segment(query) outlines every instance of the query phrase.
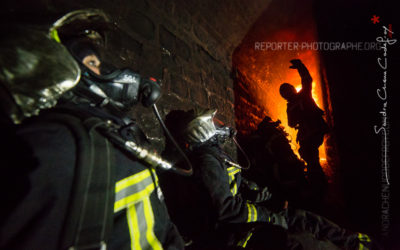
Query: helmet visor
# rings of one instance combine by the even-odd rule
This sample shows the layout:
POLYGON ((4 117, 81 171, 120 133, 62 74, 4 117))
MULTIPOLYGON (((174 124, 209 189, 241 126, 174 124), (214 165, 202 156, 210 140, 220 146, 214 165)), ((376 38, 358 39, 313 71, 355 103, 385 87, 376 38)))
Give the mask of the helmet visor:
POLYGON ((55 22, 50 30, 51 34, 56 33, 60 42, 66 46, 77 61, 92 73, 102 76, 112 73, 117 68, 122 68, 131 67, 131 63, 137 53, 138 42, 131 38, 128 34, 124 32, 102 11, 95 9, 89 9, 85 10, 80 10, 69 13, 55 22))

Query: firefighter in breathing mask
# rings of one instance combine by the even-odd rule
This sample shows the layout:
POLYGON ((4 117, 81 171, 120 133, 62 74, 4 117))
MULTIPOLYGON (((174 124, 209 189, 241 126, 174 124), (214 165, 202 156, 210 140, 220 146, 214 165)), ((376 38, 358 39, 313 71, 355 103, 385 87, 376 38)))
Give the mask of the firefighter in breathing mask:
MULTIPOLYGON (((41 39, 25 40, 38 31, 23 28, 25 35, 17 36, 9 48, 12 62, 25 62, 32 59, 31 63, 15 66, 29 71, 22 80, 19 73, 23 71, 7 67, 8 72, 15 72, 14 77, 9 74, 0 74, 9 94, 10 103, 14 101, 17 112, 5 115, 11 122, 15 136, 20 139, 25 150, 19 153, 21 161, 16 161, 4 175, 15 188, 15 192, 3 190, 7 210, 1 221, 0 249, 183 249, 183 242, 176 228, 169 218, 162 194, 154 168, 161 166, 167 169, 173 169, 168 163, 145 149, 146 139, 134 121, 127 116, 127 111, 140 102, 145 106, 153 106, 160 96, 160 87, 157 80, 143 77, 127 68, 117 68, 108 60, 114 51, 106 51, 106 32, 114 29, 107 15, 100 10, 76 10, 60 18, 51 26, 48 34, 38 33, 41 39), (34 47, 48 46, 53 49, 24 50, 24 45, 34 47), (19 58, 25 51, 31 51, 31 57, 19 58), (63 53, 47 57, 48 53, 55 53, 56 48, 63 53), (57 58, 50 63, 45 60, 52 56, 57 58), (41 110, 53 106, 58 101, 57 107, 45 110, 41 110), (70 69, 68 77, 65 69, 70 69)), ((6 69, 7 65, 2 58, 2 68, 6 69)))
POLYGON ((171 215, 182 235, 187 238, 186 242, 192 242, 192 249, 223 249, 231 247, 241 247, 253 249, 285 249, 297 246, 303 249, 319 248, 318 245, 307 246, 308 241, 293 236, 297 233, 306 233, 317 239, 315 244, 319 244, 317 240, 328 241, 342 248, 349 249, 357 249, 370 246, 371 240, 367 235, 346 230, 326 219, 310 212, 289 207, 285 204, 277 211, 269 208, 266 203, 275 196, 266 187, 260 188, 242 177, 242 167, 236 163, 222 147, 227 140, 234 139, 234 129, 227 127, 219 127, 213 123, 216 110, 188 111, 176 110, 167 115, 166 124, 177 140, 188 149, 191 161, 194 163, 192 180, 176 180, 177 189, 181 192, 180 200, 185 201, 178 205, 176 200, 171 208, 171 215), (283 242, 284 246, 278 244, 279 239, 283 242), (276 234, 274 230, 282 231, 276 234))
POLYGON ((284 83, 281 85, 279 90, 281 95, 287 102, 287 117, 289 126, 298 130, 296 141, 300 144, 299 153, 303 160, 307 163, 308 175, 310 183, 315 186, 315 189, 321 190, 321 197, 323 194, 327 187, 327 182, 326 177, 321 167, 319 160, 319 153, 318 149, 323 143, 324 136, 328 131, 328 126, 323 117, 324 113, 316 104, 312 96, 312 78, 308 70, 301 60, 297 59, 290 60, 291 64, 290 69, 297 69, 301 78, 302 89, 298 93, 292 84, 284 83))

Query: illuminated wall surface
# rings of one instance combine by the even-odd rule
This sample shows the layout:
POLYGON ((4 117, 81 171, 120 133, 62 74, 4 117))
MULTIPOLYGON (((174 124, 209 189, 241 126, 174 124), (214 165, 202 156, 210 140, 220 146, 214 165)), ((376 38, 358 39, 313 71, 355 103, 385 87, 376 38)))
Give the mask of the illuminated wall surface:
MULTIPOLYGON (((297 90, 301 90, 301 79, 297 70, 289 68, 291 59, 300 58, 308 69, 313 79, 312 96, 319 107, 325 111, 326 115, 330 116, 329 94, 325 86, 326 82, 323 78, 323 69, 320 62, 318 51, 305 46, 318 41, 314 23, 310 14, 302 12, 282 17, 277 17, 272 9, 280 7, 271 6, 271 11, 265 13, 249 32, 235 52, 233 58, 233 65, 241 76, 241 86, 236 86, 248 95, 247 98, 237 95, 235 100, 237 121, 238 130, 246 134, 250 131, 255 129, 257 124, 261 121, 262 116, 249 114, 251 110, 245 108, 253 105, 262 110, 262 114, 270 116, 274 120, 280 120, 289 134, 293 150, 298 154, 299 146, 296 142, 296 130, 289 127, 287 121, 286 106, 287 102, 279 94, 279 86, 285 82, 292 84, 297 90), (286 45, 296 43, 300 44, 298 49, 290 48, 286 45)), ((328 146, 326 140, 319 149, 321 165, 328 176, 332 175, 327 159, 326 150, 328 146)))

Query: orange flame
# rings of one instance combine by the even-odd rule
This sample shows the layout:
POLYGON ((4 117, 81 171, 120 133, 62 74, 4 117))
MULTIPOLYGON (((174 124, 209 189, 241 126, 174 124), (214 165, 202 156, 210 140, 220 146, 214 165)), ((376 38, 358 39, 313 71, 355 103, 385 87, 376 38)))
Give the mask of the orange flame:
MULTIPOLYGON (((298 155, 299 144, 296 141, 297 130, 288 126, 286 108, 287 102, 279 95, 279 88, 282 83, 286 82, 292 84, 299 91, 301 88, 301 79, 297 70, 290 69, 290 60, 297 58, 303 61, 313 79, 312 88, 312 96, 318 106, 324 111, 319 64, 319 56, 317 51, 306 50, 296 51, 288 51, 284 50, 278 51, 261 51, 247 50, 246 53, 239 51, 240 56, 235 59, 239 70, 252 82, 247 91, 252 94, 257 104, 264 109, 265 113, 269 115, 274 120, 281 120, 282 124, 289 135, 293 151, 298 155), (262 56, 259 55, 261 52, 262 56)), ((330 171, 326 158, 326 154, 325 150, 326 146, 325 141, 319 149, 320 162, 326 174, 329 175, 330 171)), ((296 38, 287 31, 277 32, 276 37, 282 38, 282 36, 287 37, 296 38)), ((269 38, 274 40, 275 35, 269 38)))

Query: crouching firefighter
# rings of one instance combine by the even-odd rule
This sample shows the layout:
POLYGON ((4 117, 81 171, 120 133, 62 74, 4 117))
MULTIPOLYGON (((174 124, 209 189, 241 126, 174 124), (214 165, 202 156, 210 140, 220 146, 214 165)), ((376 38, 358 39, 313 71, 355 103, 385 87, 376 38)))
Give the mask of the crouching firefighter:
MULTIPOLYGON (((19 155, 27 165, 15 164, 3 176, 17 181, 1 192, 14 193, 5 197, 10 205, 6 215, 1 218, 0 249, 183 249, 183 242, 175 226, 169 218, 155 170, 159 167, 185 175, 191 175, 191 169, 178 169, 144 147, 149 143, 135 122, 127 116, 127 112, 140 101, 146 107, 152 106, 157 111, 155 103, 160 97, 160 83, 153 78, 146 78, 128 69, 115 68, 106 56, 113 53, 107 50, 106 39, 111 23, 106 15, 98 10, 79 10, 67 14, 53 23, 47 35, 40 34, 41 40, 32 39, 28 46, 41 48, 30 57, 20 58, 25 48, 18 45, 17 35, 10 53, 12 62, 22 62, 33 59, 24 65, 14 65, 30 72, 21 77, 10 65, 7 72, 16 72, 12 78, 9 74, 2 74, 2 82, 10 94, 10 104, 14 99, 16 114, 7 116, 14 120, 13 131, 27 149, 19 155), (60 79, 59 74, 66 73, 69 68, 69 78, 60 79), (56 55, 48 55, 55 51, 48 48, 58 48, 61 52, 56 55), (57 107, 45 110, 40 110, 53 105, 58 101, 57 107), (59 69, 60 63, 71 66, 59 69), (45 63, 48 58, 59 59, 45 63), (32 108, 31 103, 42 103, 32 108), (23 112, 34 108, 35 112, 23 112), (38 113, 36 117, 26 118, 38 113)), ((21 28, 26 33, 19 39, 26 39, 32 30, 21 28)))
MULTIPOLYGON (((327 219, 310 212, 289 207, 287 203, 283 204, 279 210, 274 210, 266 206, 266 202, 275 196, 268 192, 268 188, 256 187, 242 177, 242 167, 234 162, 222 147, 227 140, 234 139, 232 129, 228 127, 219 127, 214 124, 214 116, 216 112, 212 110, 196 112, 192 111, 175 111, 167 115, 166 124, 180 143, 188 146, 190 160, 194 163, 192 181, 182 180, 186 187, 180 186, 181 192, 186 193, 183 204, 179 207, 175 204, 171 216, 184 237, 193 241, 192 248, 197 249, 222 249, 236 247, 255 249, 320 249, 318 245, 306 246, 307 240, 303 240, 303 235, 322 241, 329 241, 341 248, 348 249, 364 249, 372 243, 370 239, 366 234, 354 233, 342 228, 327 219)), ((167 190, 164 191, 167 198, 167 190)))

